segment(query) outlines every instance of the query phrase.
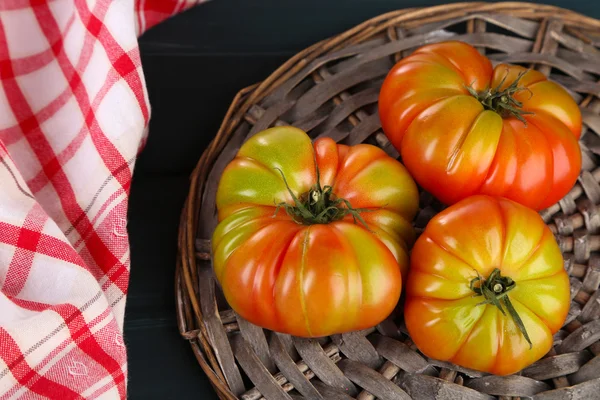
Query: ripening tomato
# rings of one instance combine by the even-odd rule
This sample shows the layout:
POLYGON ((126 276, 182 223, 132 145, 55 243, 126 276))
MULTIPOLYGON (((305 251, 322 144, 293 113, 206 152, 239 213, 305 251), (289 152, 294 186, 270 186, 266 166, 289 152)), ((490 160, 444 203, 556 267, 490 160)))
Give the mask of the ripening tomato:
POLYGON ((447 208, 432 219, 414 245, 411 255, 411 265, 406 285, 405 322, 412 339, 420 350, 429 357, 452 362, 464 367, 500 375, 512 374, 540 359, 551 349, 554 335, 564 323, 570 306, 569 278, 564 268, 562 255, 551 231, 536 212, 511 200, 476 194, 447 208))
POLYGON ((321 138, 313 143, 306 133, 294 127, 274 127, 258 133, 243 144, 236 157, 226 168, 220 180, 216 200, 219 222, 212 239, 214 272, 229 304, 243 318, 261 327, 302 337, 316 337, 362 329, 378 324, 392 312, 400 297, 402 285, 402 275, 408 268, 408 250, 416 237, 411 222, 418 208, 418 191, 416 185, 402 164, 377 147, 365 144, 353 146, 338 145, 330 138, 321 138))
POLYGON ((493 68, 489 60, 470 45, 458 40, 423 46, 396 64, 389 73, 382 86, 379 99, 379 112, 383 130, 401 154, 403 163, 417 182, 441 201, 448 205, 475 194, 484 194, 508 198, 537 210, 543 209, 557 202, 568 193, 576 181, 581 169, 581 154, 578 141, 582 127, 582 118, 578 106, 566 90, 557 84, 548 80, 542 73, 519 66, 500 64, 493 68))

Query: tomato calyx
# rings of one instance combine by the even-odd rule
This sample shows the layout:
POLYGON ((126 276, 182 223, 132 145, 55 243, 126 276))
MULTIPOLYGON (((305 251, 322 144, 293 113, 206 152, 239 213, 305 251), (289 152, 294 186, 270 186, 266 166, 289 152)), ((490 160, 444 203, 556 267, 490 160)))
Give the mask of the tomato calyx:
POLYGON ((532 343, 521 319, 511 302, 508 293, 516 287, 516 282, 509 277, 505 277, 501 275, 501 271, 496 267, 487 279, 482 278, 478 273, 477 277, 471 280, 470 285, 470 289, 474 292, 476 296, 484 296, 485 300, 477 305, 490 304, 496 306, 506 317, 506 313, 501 304, 503 304, 521 332, 529 344, 530 350, 532 347, 532 343), (479 286, 475 285, 479 282, 479 286))
POLYGON ((526 70, 521 72, 513 82, 504 90, 500 90, 506 80, 508 73, 504 76, 500 83, 494 88, 488 88, 478 93, 472 86, 465 86, 469 93, 477 99, 483 105, 486 110, 490 110, 496 112, 503 118, 515 117, 526 125, 528 124, 523 115, 535 114, 533 112, 522 110, 523 103, 515 99, 514 95, 518 92, 525 90, 531 92, 528 88, 519 86, 519 80, 529 71, 526 70))
POLYGON ((275 212, 273 216, 276 216, 280 208, 284 208, 287 213, 296 223, 304 225, 325 224, 342 219, 348 215, 352 216, 355 224, 358 221, 368 230, 372 232, 364 220, 360 215, 361 212, 368 212, 373 210, 367 209, 355 209, 348 200, 336 196, 333 192, 333 188, 329 185, 321 186, 319 169, 315 158, 317 181, 309 191, 299 196, 295 195, 289 186, 282 170, 277 168, 281 175, 288 191, 294 202, 294 206, 283 201, 277 205, 275 212))

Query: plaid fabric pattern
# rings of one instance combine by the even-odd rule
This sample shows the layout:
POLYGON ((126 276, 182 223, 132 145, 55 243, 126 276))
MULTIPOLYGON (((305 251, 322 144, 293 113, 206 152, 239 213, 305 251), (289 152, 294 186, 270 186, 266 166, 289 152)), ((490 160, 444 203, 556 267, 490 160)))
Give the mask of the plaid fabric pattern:
POLYGON ((0 399, 84 399, 127 398, 127 354, 122 334, 125 303, 129 279, 130 259, 126 217, 131 180, 136 158, 145 141, 150 111, 137 41, 141 33, 168 17, 190 7, 198 1, 164 0, 0 0, 0 399))

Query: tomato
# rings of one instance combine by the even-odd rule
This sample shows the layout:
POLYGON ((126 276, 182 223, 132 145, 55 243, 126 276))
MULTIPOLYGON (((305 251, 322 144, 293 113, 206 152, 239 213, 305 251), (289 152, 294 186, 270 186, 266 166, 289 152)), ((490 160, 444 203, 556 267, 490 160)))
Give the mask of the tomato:
POLYGON ((418 188, 403 165, 375 146, 364 144, 354 146, 338 145, 330 138, 317 139, 314 144, 306 133, 295 127, 273 127, 257 134, 245 142, 220 178, 216 200, 219 223, 212 236, 213 264, 215 275, 230 306, 245 319, 261 327, 302 337, 316 337, 362 329, 376 325, 388 316, 398 303, 402 287, 402 275, 408 268, 408 250, 416 238, 411 222, 418 208, 418 188))
POLYGON ((569 278, 564 268, 562 255, 551 231, 535 211, 511 200, 483 195, 476 195, 460 201, 444 210, 432 219, 414 245, 411 256, 411 266, 406 284, 405 323, 412 339, 420 350, 429 357, 454 363, 461 366, 498 375, 513 374, 544 356, 552 348, 553 336, 565 322, 570 304, 569 278))
POLYGON ((537 210, 543 209, 557 202, 568 193, 575 183, 581 168, 581 154, 578 141, 583 126, 579 107, 565 89, 553 82, 548 81, 542 73, 514 65, 500 64, 493 68, 488 58, 478 53, 474 47, 460 41, 450 41, 424 46, 400 61, 389 72, 382 85, 379 100, 379 114, 384 132, 400 153, 404 164, 418 183, 442 202, 449 205, 474 194, 484 194, 508 198, 537 210))

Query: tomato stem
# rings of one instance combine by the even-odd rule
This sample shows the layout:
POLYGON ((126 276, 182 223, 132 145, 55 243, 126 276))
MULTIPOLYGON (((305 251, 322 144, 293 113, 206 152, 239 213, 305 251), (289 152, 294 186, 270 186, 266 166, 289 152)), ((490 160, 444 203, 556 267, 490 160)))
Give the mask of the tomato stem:
POLYGON ((485 300, 477 305, 491 304, 495 306, 506 316, 506 313, 501 305, 503 304, 519 329, 529 344, 530 350, 532 347, 532 343, 524 325, 519 315, 511 303, 508 293, 516 287, 516 282, 509 277, 503 277, 498 268, 495 268, 486 280, 479 275, 470 281, 470 289, 478 296, 484 296, 485 300), (475 286, 478 282, 480 286, 475 286))
POLYGON ((278 168, 276 168, 281 174, 286 187, 295 204, 293 205, 284 202, 278 203, 274 215, 276 216, 280 208, 284 208, 288 215, 290 215, 296 223, 305 225, 320 224, 325 224, 342 219, 348 215, 352 216, 355 223, 360 222, 367 230, 371 231, 365 221, 360 215, 361 212, 375 211, 370 209, 359 209, 353 208, 350 202, 343 198, 339 198, 332 192, 333 188, 329 185, 321 186, 320 177, 320 172, 315 155, 316 182, 307 193, 305 193, 299 197, 294 194, 289 185, 282 170, 278 168))
POLYGON ((500 90, 506 80, 509 71, 495 88, 488 88, 478 93, 472 86, 465 86, 466 90, 472 95, 480 101, 484 108, 498 113, 503 118, 515 117, 527 126, 527 122, 523 116, 535 114, 533 112, 522 110, 523 105, 521 101, 516 100, 513 96, 517 93, 524 90, 529 91, 530 94, 533 95, 529 88, 519 86, 519 80, 530 70, 525 70, 520 73, 514 81, 505 90, 500 90))

